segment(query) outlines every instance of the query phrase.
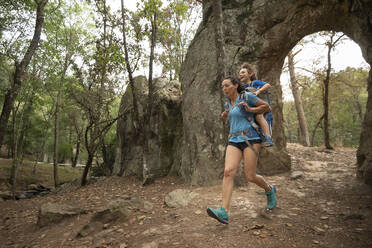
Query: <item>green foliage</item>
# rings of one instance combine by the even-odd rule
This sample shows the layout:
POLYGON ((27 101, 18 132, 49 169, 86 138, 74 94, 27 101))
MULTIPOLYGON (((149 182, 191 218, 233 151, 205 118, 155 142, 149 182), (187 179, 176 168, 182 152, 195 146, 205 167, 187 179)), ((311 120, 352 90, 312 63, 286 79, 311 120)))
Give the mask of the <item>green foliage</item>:
MULTIPOLYGON (((368 71, 363 68, 353 68, 349 67, 344 70, 331 75, 330 92, 329 98, 330 102, 329 110, 330 114, 330 135, 331 141, 334 145, 339 146, 355 147, 358 146, 367 99, 366 89, 368 76, 368 71)), ((310 138, 317 122, 318 122, 324 112, 322 102, 322 93, 323 91, 321 82, 322 78, 319 76, 312 78, 302 76, 297 79, 302 86, 301 91, 301 97, 308 124, 310 138)), ((286 133, 288 142, 298 142, 298 124, 296 112, 293 102, 284 102, 283 111, 285 122, 286 133)), ((323 135, 322 124, 314 136, 314 145, 319 146, 323 144, 323 135)))
MULTIPOLYGON (((100 146, 104 140, 107 150, 107 162, 112 163, 115 154, 116 124, 109 123, 117 117, 122 92, 125 82, 126 73, 124 69, 128 62, 136 75, 141 70, 140 66, 148 66, 149 56, 148 49, 151 37, 151 25, 155 20, 158 28, 154 63, 163 67, 163 72, 171 79, 177 79, 181 64, 185 57, 187 47, 195 32, 198 21, 193 19, 196 12, 201 13, 201 4, 194 0, 182 1, 169 1, 152 0, 140 1, 137 11, 125 10, 129 61, 124 60, 122 41, 122 23, 120 12, 113 12, 108 1, 49 0, 45 10, 45 19, 39 46, 24 76, 24 82, 18 96, 9 122, 5 142, 10 150, 20 132, 22 117, 29 102, 33 103, 23 143, 24 152, 29 157, 41 159, 44 154, 51 158, 53 153, 55 116, 57 94, 61 92, 61 98, 59 124, 60 128, 59 143, 59 162, 64 162, 74 156, 77 142, 81 141, 80 158, 84 161, 87 157, 87 148, 85 142, 85 132, 88 140, 96 136, 97 160, 102 161, 103 155, 100 146), (93 122, 98 124, 87 131, 87 127, 93 122), (110 128, 103 130, 107 124, 112 124, 110 128)), ((10 1, 0 0, 0 103, 3 103, 4 95, 11 84, 15 61, 20 61, 32 36, 35 20, 35 0, 10 1)))
POLYGON ((73 150, 72 144, 66 142, 59 145, 58 154, 59 162, 63 163, 65 160, 72 157, 72 148, 73 150))

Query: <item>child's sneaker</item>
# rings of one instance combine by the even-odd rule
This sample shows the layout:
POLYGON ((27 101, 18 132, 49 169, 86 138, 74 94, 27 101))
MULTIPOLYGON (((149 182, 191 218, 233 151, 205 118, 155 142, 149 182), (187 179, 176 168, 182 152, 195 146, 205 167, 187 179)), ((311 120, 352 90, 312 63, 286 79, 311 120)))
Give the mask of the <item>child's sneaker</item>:
POLYGON ((207 212, 210 217, 214 218, 220 222, 224 224, 228 224, 228 215, 226 211, 223 207, 221 207, 217 209, 209 208, 207 208, 207 212))
POLYGON ((276 190, 275 186, 271 185, 268 186, 271 188, 271 191, 265 193, 267 197, 267 208, 270 210, 274 209, 276 207, 277 203, 276 190))
POLYGON ((264 147, 270 147, 274 145, 273 141, 272 141, 271 137, 264 134, 263 133, 264 138, 263 142, 260 144, 264 147))

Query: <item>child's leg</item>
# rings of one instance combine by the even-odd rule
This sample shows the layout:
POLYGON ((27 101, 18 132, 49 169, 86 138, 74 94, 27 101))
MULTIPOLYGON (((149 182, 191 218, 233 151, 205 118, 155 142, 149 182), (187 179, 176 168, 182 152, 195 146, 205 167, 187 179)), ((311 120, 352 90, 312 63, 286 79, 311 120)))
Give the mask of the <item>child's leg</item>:
POLYGON ((256 113, 255 118, 257 122, 260 126, 262 130, 263 133, 267 136, 271 137, 271 136, 268 123, 267 122, 263 115, 264 114, 257 114, 256 113))

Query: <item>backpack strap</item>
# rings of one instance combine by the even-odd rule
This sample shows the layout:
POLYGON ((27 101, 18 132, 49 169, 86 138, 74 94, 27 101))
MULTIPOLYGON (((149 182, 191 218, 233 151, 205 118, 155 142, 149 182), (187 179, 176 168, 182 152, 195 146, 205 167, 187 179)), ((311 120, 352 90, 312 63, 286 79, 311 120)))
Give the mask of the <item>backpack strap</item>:
POLYGON ((249 129, 229 134, 229 138, 235 136, 239 136, 243 138, 245 142, 255 154, 258 157, 259 156, 258 152, 254 149, 253 145, 249 142, 245 135, 249 133, 249 129))
MULTIPOLYGON (((262 130, 260 126, 258 125, 252 116, 246 116, 247 120, 249 121, 251 125, 255 130, 258 134, 261 139, 264 140, 265 138, 262 132, 262 130)), ((248 101, 248 93, 247 91, 243 91, 240 95, 240 97, 247 101, 248 101)))

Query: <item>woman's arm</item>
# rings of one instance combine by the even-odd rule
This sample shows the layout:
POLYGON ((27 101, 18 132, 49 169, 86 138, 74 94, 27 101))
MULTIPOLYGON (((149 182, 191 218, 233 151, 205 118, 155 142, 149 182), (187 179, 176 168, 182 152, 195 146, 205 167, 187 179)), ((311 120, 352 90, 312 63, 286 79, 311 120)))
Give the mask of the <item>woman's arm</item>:
POLYGON ((241 101, 238 105, 238 106, 243 105, 246 111, 249 112, 256 114, 260 114, 268 112, 270 112, 270 107, 267 102, 264 101, 260 99, 256 102, 255 107, 249 107, 247 103, 245 101, 241 101))

